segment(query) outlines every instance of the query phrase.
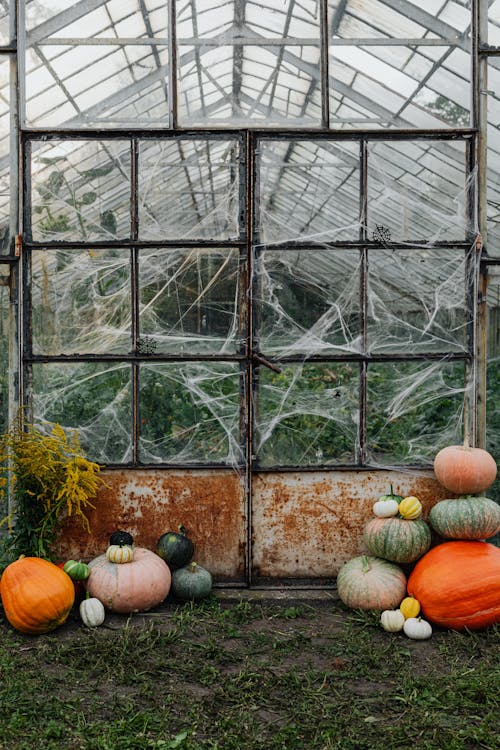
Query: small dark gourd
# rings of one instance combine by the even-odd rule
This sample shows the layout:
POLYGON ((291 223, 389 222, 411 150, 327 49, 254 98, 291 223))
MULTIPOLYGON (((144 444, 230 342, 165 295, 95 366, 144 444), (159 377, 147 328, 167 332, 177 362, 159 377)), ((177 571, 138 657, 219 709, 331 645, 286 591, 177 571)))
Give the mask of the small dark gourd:
POLYGON ((194 552, 194 544, 187 536, 186 530, 182 524, 179 527, 179 533, 175 532, 167 532, 161 535, 157 543, 156 552, 168 565, 171 570, 176 570, 186 565, 192 559, 194 552))
POLYGON ((212 577, 209 571, 204 568, 193 561, 186 566, 176 570, 172 576, 172 593, 179 599, 186 601, 198 601, 204 599, 210 594, 212 587, 212 577))
POLYGON ((130 533, 121 530, 117 530, 110 535, 109 541, 109 545, 128 546, 132 547, 134 543, 133 537, 130 533))

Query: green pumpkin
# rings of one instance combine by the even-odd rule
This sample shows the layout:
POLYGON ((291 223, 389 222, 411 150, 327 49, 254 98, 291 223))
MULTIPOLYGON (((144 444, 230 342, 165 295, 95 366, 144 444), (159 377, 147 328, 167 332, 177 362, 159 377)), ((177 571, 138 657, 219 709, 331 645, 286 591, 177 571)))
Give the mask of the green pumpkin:
POLYGON ((81 581, 86 580, 89 576, 90 572, 90 568, 86 564, 79 561, 72 560, 68 560, 63 566, 63 570, 69 575, 72 580, 77 581, 81 581))
POLYGON ((487 497, 464 496, 457 499, 447 499, 439 502, 430 510, 429 521, 433 529, 441 536, 448 539, 465 540, 479 540, 494 537, 500 530, 500 505, 487 497))
POLYGON ((179 599, 186 601, 198 601, 204 599, 210 594, 212 587, 212 577, 209 571, 199 565, 195 562, 192 562, 188 565, 177 570, 172 575, 172 593, 179 599))
POLYGON ((431 543, 431 537, 430 530, 426 522, 421 519, 410 520, 391 517, 392 518, 374 518, 366 524, 363 535, 364 542, 368 550, 377 557, 397 563, 407 563, 415 561, 428 551, 431 543))
POLYGON ((156 553, 167 563, 171 570, 175 570, 184 566, 192 559, 194 552, 194 543, 187 537, 186 530, 181 524, 179 527, 179 533, 175 532, 166 532, 159 538, 156 548, 156 553))

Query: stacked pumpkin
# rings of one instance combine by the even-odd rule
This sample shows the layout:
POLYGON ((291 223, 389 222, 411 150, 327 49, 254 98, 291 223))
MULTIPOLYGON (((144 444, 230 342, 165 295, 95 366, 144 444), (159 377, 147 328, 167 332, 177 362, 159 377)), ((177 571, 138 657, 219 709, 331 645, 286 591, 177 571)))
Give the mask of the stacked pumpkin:
POLYGON ((427 618, 438 625, 458 630, 482 628, 500 621, 500 549, 485 541, 500 532, 500 506, 482 494, 495 480, 497 470, 494 458, 484 450, 465 446, 446 447, 435 457, 434 470, 439 483, 460 497, 440 501, 430 511, 429 522, 438 535, 447 541, 435 547, 420 559, 409 577, 407 590, 418 599, 427 618))
POLYGON ((340 598, 348 607, 383 611, 382 624, 385 629, 393 631, 404 629, 408 636, 414 638, 428 638, 432 631, 427 623, 416 618, 420 608, 415 609, 413 597, 403 605, 407 585, 406 576, 398 564, 415 562, 427 552, 431 543, 431 534, 427 523, 421 518, 422 506, 418 498, 413 496, 403 497, 394 493, 391 485, 390 493, 379 498, 373 505, 374 518, 365 525, 363 536, 364 543, 371 555, 363 555, 347 563, 338 574, 337 585, 340 598))

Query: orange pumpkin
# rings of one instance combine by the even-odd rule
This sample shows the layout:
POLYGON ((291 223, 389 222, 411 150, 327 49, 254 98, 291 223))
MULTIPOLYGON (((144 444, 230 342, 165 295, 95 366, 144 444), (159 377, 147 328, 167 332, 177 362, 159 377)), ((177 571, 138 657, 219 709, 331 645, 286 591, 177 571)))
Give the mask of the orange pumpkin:
POLYGON ((146 611, 162 602, 168 594, 171 586, 171 575, 168 565, 155 553, 145 548, 135 547, 133 559, 125 565, 107 560, 106 553, 89 562, 90 574, 86 582, 87 592, 93 597, 99 599, 108 610, 121 613, 127 613, 141 611, 146 611))
POLYGON ((482 492, 492 485, 497 475, 497 469, 495 461, 491 455, 483 449, 464 446, 454 445, 442 449, 436 456, 434 462, 434 471, 440 484, 458 494, 474 494, 482 492))
POLYGON ((24 557, 10 564, 3 572, 1 583, 1 597, 5 615, 12 626, 22 632, 30 634, 38 634, 51 631, 64 623, 74 602, 75 594, 73 583, 67 574, 53 563, 36 557, 24 557))
POLYGON ((478 629, 500 622, 500 549, 486 542, 474 541, 453 541, 444 543, 432 549, 418 561, 408 580, 407 591, 420 602, 423 613, 427 619, 441 626, 457 630, 470 629, 478 629))

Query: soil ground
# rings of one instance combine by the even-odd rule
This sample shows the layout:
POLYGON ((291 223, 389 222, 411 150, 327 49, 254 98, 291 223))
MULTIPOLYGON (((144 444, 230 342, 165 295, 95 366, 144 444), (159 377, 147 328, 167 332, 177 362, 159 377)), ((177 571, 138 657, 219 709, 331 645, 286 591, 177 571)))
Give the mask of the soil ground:
POLYGON ((330 750, 437 748, 445 750, 499 749, 500 632, 496 627, 477 634, 436 630, 429 641, 412 641, 400 633, 388 634, 379 627, 377 614, 348 611, 332 592, 297 592, 269 593, 221 592, 202 605, 180 604, 169 600, 153 612, 128 616, 108 614, 103 626, 92 630, 82 626, 75 608, 65 625, 52 633, 34 638, 15 632, 3 618, 0 624, 0 698, 3 708, 0 724, 1 750, 133 750, 147 749, 216 750, 330 750))

